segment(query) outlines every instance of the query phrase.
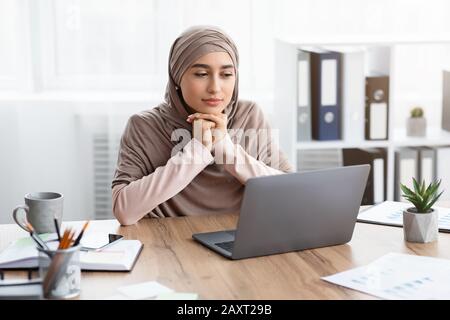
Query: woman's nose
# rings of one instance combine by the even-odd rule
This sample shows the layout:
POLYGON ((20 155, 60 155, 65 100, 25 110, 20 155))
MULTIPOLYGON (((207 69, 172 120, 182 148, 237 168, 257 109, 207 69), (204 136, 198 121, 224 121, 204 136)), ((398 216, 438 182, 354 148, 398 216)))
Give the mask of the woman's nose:
POLYGON ((208 86, 208 92, 212 92, 211 93, 215 92, 219 92, 220 90, 220 81, 217 79, 213 78, 210 82, 208 86))

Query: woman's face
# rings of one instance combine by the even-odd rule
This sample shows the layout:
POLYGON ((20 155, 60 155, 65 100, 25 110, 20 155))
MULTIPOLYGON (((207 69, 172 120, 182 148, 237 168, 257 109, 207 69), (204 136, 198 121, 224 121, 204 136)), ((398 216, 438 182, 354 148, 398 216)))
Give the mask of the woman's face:
POLYGON ((196 112, 208 114, 218 114, 222 112, 230 102, 232 97, 236 79, 235 69, 231 57, 225 52, 215 52, 204 55, 192 64, 192 65, 183 75, 181 81, 180 86, 184 100, 191 109, 192 113, 196 112))

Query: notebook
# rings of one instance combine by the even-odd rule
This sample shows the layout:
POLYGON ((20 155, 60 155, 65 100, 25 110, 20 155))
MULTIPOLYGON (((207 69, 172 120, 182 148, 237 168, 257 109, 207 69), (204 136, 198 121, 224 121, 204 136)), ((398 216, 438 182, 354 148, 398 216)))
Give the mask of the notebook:
MULTIPOLYGON (((82 270, 113 271, 131 271, 133 268, 142 249, 143 245, 139 240, 122 240, 104 249, 96 251, 80 251, 80 264, 82 270)), ((0 269, 17 269, 38 268, 38 254, 35 243, 30 237, 25 237, 17 240, 13 242, 4 250, 0 254, 0 269)), ((54 234, 44 234, 40 236, 44 241, 48 241, 54 239, 54 234)))
MULTIPOLYGON (((357 221, 362 222, 401 227, 403 226, 403 212, 404 210, 413 206, 412 203, 391 201, 385 201, 381 203, 373 206, 366 210, 358 214, 357 221)), ((433 206, 434 209, 438 211, 439 218, 438 219, 439 232, 450 232, 450 208, 448 208, 433 206)))

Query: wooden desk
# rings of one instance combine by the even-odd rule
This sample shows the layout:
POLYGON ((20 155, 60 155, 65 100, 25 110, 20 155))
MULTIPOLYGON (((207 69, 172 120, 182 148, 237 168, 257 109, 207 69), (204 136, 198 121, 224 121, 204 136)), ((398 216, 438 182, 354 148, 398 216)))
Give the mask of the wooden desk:
MULTIPOLYGON (((140 239, 144 244, 144 248, 137 263, 132 272, 82 272, 82 291, 80 299, 104 299, 117 293, 115 289, 121 286, 147 281, 155 280, 177 291, 198 293, 200 299, 376 299, 372 296, 322 281, 320 277, 325 276, 367 264, 389 252, 395 252, 430 256, 450 259, 450 234, 440 233, 438 241, 430 244, 414 244, 404 242, 402 228, 357 223, 352 240, 348 244, 276 255, 233 261, 227 259, 200 245, 190 237, 194 233, 212 231, 235 227, 237 219, 234 215, 156 219, 144 219, 134 226, 122 227, 114 220, 93 221, 89 228, 122 234, 129 239, 140 239)), ((10 241, 27 235, 18 226, 12 225, 0 225, 0 250, 4 248, 10 241)), ((7 271, 6 278, 26 275, 24 271, 7 271)), ((82 221, 70 225, 81 225, 82 221)))

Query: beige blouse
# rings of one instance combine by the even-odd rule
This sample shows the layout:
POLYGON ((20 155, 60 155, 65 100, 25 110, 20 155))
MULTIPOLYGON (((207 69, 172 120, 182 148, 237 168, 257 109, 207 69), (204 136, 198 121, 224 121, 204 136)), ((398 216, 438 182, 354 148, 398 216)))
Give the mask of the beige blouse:
MULTIPOLYGON (((148 214, 154 217, 152 210, 162 203, 175 196, 188 186, 192 180, 208 166, 213 165, 220 167, 224 172, 240 182, 243 187, 240 191, 242 195, 244 185, 248 179, 255 177, 280 174, 285 173, 271 167, 249 155, 239 144, 234 144, 227 134, 225 138, 215 144, 211 153, 201 142, 193 138, 188 142, 182 150, 169 159, 165 165, 159 167, 152 173, 132 182, 115 185, 112 190, 113 210, 114 214, 120 223, 124 225, 133 224, 148 214), (222 164, 215 164, 214 155, 220 154, 228 160, 222 164)), ((228 210, 231 212, 237 210, 240 203, 230 204, 228 210)), ((210 197, 220 197, 220 193, 215 195, 212 186, 210 197)), ((203 214, 196 212, 191 212, 192 215, 203 214)), ((193 199, 199 203, 203 199, 193 199)))

